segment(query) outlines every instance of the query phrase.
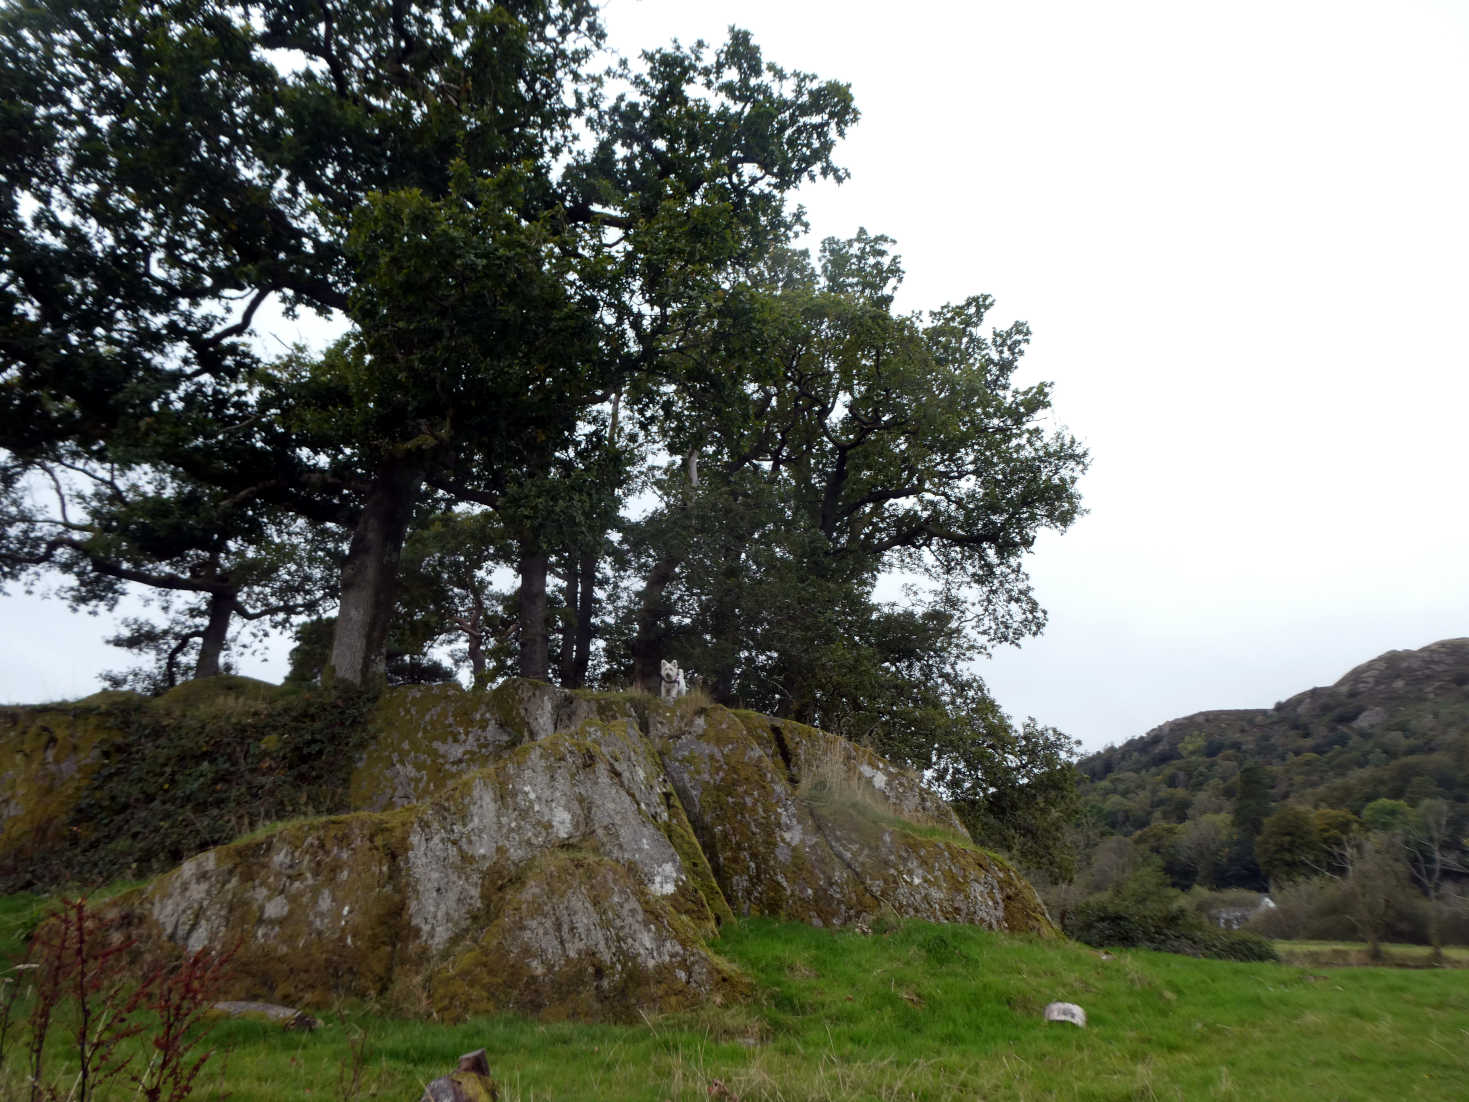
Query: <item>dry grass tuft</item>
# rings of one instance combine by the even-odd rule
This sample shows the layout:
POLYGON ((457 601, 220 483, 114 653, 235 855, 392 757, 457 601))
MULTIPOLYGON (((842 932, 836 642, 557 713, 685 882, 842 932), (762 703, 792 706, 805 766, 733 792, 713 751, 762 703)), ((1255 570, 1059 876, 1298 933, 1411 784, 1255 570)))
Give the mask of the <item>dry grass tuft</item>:
POLYGON ((834 739, 827 744, 819 755, 810 756, 803 762, 797 787, 798 795, 812 806, 820 808, 842 808, 853 811, 874 813, 884 818, 892 817, 892 803, 878 791, 860 769, 856 753, 849 745, 834 739))
POLYGON ((682 715, 689 716, 696 715, 713 707, 716 703, 708 691, 701 687, 688 689, 685 694, 674 702, 675 709, 682 715))

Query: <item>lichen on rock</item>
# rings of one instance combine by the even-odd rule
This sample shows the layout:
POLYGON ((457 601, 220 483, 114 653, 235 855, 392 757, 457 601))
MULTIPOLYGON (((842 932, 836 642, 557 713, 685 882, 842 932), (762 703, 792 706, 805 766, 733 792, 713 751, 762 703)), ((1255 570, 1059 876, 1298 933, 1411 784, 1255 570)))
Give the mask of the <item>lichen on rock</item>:
POLYGON ((467 772, 481 767, 498 755, 527 742, 543 739, 594 718, 636 720, 630 706, 618 707, 612 694, 569 693, 544 683, 514 677, 490 691, 467 692, 454 683, 401 687, 383 695, 369 719, 374 737, 358 761, 350 782, 351 807, 363 810, 383 810, 419 802, 454 783, 467 772))
POLYGON ((1043 933, 1054 931, 1033 891, 1007 864, 973 846, 950 810, 912 774, 822 731, 766 717, 620 694, 569 693, 534 682, 513 681, 488 694, 441 687, 393 690, 380 701, 351 788, 363 811, 292 823, 194 857, 119 904, 132 912, 141 941, 165 948, 238 945, 236 995, 315 1006, 345 995, 377 997, 404 1011, 451 1018, 509 1008, 552 1018, 621 1018, 743 996, 749 982, 711 948, 721 922, 757 914, 841 927, 883 914, 1043 933))
POLYGON ((31 855, 71 841, 64 835, 72 812, 83 794, 108 745, 123 734, 113 715, 113 708, 136 706, 142 699, 131 693, 106 693, 69 705, 0 708, 0 872, 31 855))
POLYGON ((720 1001, 748 987, 735 970, 717 959, 704 942, 708 933, 682 915, 627 865, 600 855, 570 851, 544 853, 500 896, 491 921, 477 939, 446 959, 427 979, 432 1003, 441 1014, 458 1017, 512 1008, 551 1019, 625 1017, 633 1008, 687 1009, 712 999, 720 1001))

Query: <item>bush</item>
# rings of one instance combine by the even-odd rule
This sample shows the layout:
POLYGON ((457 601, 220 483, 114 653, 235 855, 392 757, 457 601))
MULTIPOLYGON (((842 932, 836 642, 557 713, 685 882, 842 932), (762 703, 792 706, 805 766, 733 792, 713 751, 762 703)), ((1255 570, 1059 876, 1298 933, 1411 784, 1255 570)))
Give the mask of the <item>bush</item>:
POLYGON ((1271 897, 1276 907, 1258 912, 1249 923, 1250 929, 1272 939, 1346 941, 1356 940, 1356 931, 1347 914, 1347 903, 1343 898, 1341 881, 1334 877, 1325 876, 1289 882, 1277 886, 1271 897))
MULTIPOLYGON (((1322 876, 1280 885, 1272 895, 1276 908, 1260 911, 1250 919, 1248 928, 1268 938, 1288 940, 1353 941, 1362 940, 1361 932, 1351 919, 1351 904, 1344 881, 1338 877, 1322 876)), ((1382 938, 1387 941, 1410 944, 1430 944, 1430 907, 1438 908, 1440 930, 1445 944, 1464 943, 1469 931, 1469 924, 1450 900, 1432 904, 1410 888, 1403 886, 1401 892, 1391 899, 1382 925, 1382 938)))
POLYGON ((181 1102, 191 1094, 197 1076, 212 1053, 200 1049, 209 1028, 208 1013, 225 984, 233 951, 201 950, 138 972, 129 960, 135 945, 126 937, 125 923, 118 914, 89 910, 86 899, 63 900, 58 910, 44 918, 34 933, 25 964, 9 967, 0 1007, 0 1075, 8 1085, 15 1085, 5 1066, 19 1044, 4 1047, 13 1012, 22 1001, 30 1005, 20 1032, 26 1040, 21 1058, 29 1098, 83 1102, 99 1097, 103 1085, 120 1078, 134 1085, 128 1094, 145 1102, 181 1102), (48 1044, 48 1034, 69 1034, 66 1043, 48 1044), (53 1068, 58 1059, 64 1063, 59 1073, 53 1068), (132 1042, 141 1035, 146 1044, 132 1042))
POLYGON ((1279 957, 1268 939, 1251 931, 1218 929, 1209 926, 1195 914, 1183 907, 1141 911, 1127 909, 1108 897, 1093 897, 1071 911, 1064 932, 1077 940, 1095 947, 1127 947, 1144 948, 1190 956, 1241 961, 1275 961, 1279 957))
POLYGON ((1273 961, 1279 958, 1269 941, 1255 932, 1216 929, 1190 907, 1187 897, 1166 885, 1161 869, 1154 865, 1141 867, 1131 878, 1111 891, 1091 896, 1068 913, 1062 925, 1068 936, 1094 947, 1145 948, 1191 956, 1242 961, 1273 961))

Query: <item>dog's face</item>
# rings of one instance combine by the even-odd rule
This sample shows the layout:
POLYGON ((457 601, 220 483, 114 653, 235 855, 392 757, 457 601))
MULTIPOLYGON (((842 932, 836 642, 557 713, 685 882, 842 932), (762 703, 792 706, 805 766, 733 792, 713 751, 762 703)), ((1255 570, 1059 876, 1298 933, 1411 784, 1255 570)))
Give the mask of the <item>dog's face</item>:
POLYGON ((676 663, 666 660, 661 660, 661 675, 663 680, 670 681, 676 680, 678 671, 676 663))

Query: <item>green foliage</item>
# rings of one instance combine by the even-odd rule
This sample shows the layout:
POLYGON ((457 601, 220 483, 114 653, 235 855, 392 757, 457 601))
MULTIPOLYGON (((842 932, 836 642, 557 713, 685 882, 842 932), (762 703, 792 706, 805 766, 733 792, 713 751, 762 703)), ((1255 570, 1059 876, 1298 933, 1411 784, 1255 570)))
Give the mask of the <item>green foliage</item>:
MULTIPOLYGON (((385 657, 384 684, 389 686, 408 684, 433 684, 454 680, 454 670, 446 664, 423 654, 424 647, 412 632, 414 621, 401 619, 389 638, 385 657)), ((293 632, 296 642, 289 654, 290 664, 285 681, 288 686, 311 686, 321 680, 329 660, 335 617, 307 619, 298 624, 293 632)))
POLYGON ((1238 832, 1252 838, 1258 834, 1267 815, 1270 804, 1271 780, 1270 772, 1263 765, 1251 762, 1239 771, 1233 825, 1238 832))
POLYGON ((1246 961, 1272 961, 1279 958, 1268 940, 1249 931, 1225 930, 1211 926, 1189 905, 1185 897, 1168 886, 1159 867, 1145 864, 1130 879, 1108 892, 1091 897, 1070 910, 1062 924, 1067 935, 1097 947, 1145 948, 1191 956, 1246 961))
POLYGON ((1317 808, 1313 815, 1315 831, 1326 860, 1332 868, 1338 867, 1346 846, 1362 827, 1361 821, 1351 812, 1336 808, 1317 808))
POLYGON ((155 701, 124 698, 105 704, 105 722, 123 732, 123 737, 108 744, 104 757, 64 825, 64 843, 16 856, 0 874, 8 888, 70 884, 97 885, 122 876, 133 878, 159 873, 194 853, 230 840, 263 823, 297 816, 345 811, 348 775, 365 734, 364 720, 372 697, 344 687, 312 687, 269 697, 233 691, 235 679, 219 678, 193 682, 155 701))
POLYGON ((1390 799, 1384 797, 1372 801, 1363 808, 1361 815, 1362 822, 1368 830, 1383 833, 1401 832, 1408 828, 1413 818, 1412 808, 1402 800, 1390 799))
POLYGON ((962 743, 935 746, 940 776, 959 816, 974 837, 1012 855, 1025 866, 1065 877, 1074 871, 1076 858, 1063 828, 1078 808, 1076 774, 1071 760, 1076 743, 1056 729, 1043 727, 1029 718, 1019 730, 1002 716, 1000 723, 971 727, 962 743))
POLYGON ((831 667, 884 664, 883 634, 900 634, 903 611, 875 606, 870 595, 879 572, 902 568, 933 583, 904 602, 922 639, 946 633, 945 650, 967 654, 1032 635, 1045 622, 1022 565, 1039 529, 1065 530, 1081 511, 1077 483, 1088 457, 1074 437, 1044 427, 1051 396, 1047 385, 1018 386, 1014 378, 1030 332, 1021 322, 1001 331, 985 329, 993 300, 980 295, 926 314, 900 315, 890 305, 902 272, 887 239, 863 234, 850 241, 827 240, 817 265, 799 253, 775 252, 751 287, 722 302, 688 343, 687 386, 655 407, 653 426, 673 455, 697 454, 697 481, 685 463, 664 470, 664 504, 631 531, 631 546, 648 581, 639 607, 638 642, 657 631, 689 665, 708 672, 725 699, 830 727, 827 713, 846 693, 822 681, 831 667), (889 622, 854 636, 852 629, 877 613, 889 622))
POLYGON ((1389 835, 1369 834, 1351 841, 1346 857, 1347 869, 1341 880, 1343 911, 1357 931, 1357 936, 1368 943, 1369 957, 1378 959, 1379 943, 1386 937, 1392 917, 1411 890, 1399 840, 1389 835))
POLYGON ((1295 879, 1317 872, 1324 867, 1327 859, 1326 845, 1318 830, 1316 818, 1311 811, 1294 805, 1286 805, 1264 821, 1255 840, 1255 851, 1261 869, 1273 884, 1284 880, 1295 879))
POLYGON ((323 19, 316 9, 210 0, 198 5, 61 3, 0 12, 0 82, 8 108, 0 198, 15 227, 0 243, 0 321, 7 385, 0 393, 0 445, 14 460, 0 479, 8 496, 28 470, 82 456, 98 471, 119 463, 199 487, 236 509, 259 506, 352 532, 339 590, 336 675, 361 684, 377 673, 386 641, 398 554, 415 509, 429 492, 506 510, 523 545, 566 518, 547 478, 598 418, 590 411, 644 374, 669 379, 676 327, 740 281, 740 268, 787 241, 802 221, 785 196, 803 180, 842 176, 830 154, 856 113, 846 87, 768 64, 745 32, 733 31, 723 48, 669 46, 601 75, 592 62, 604 39, 594 6, 584 0, 403 4, 372 0, 323 19), (263 363, 250 331, 265 302, 348 318, 353 328, 328 354, 263 363))

